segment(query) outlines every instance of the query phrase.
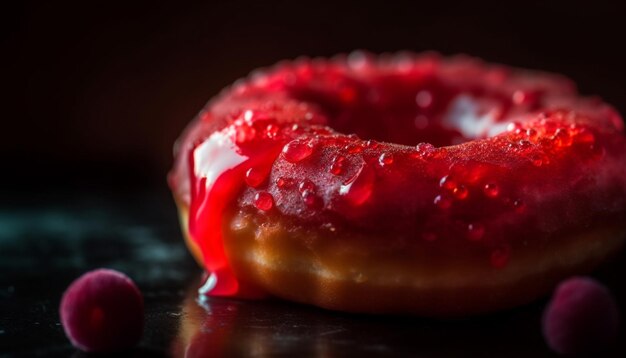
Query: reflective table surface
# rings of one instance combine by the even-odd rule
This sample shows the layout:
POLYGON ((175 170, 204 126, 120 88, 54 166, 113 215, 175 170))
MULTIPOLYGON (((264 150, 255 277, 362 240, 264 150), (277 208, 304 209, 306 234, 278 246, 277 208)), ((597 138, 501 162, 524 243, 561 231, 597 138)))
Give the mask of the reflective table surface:
MULTIPOLYGON (((144 336, 139 346, 124 355, 133 357, 174 356, 199 357, 224 356, 317 356, 322 357, 379 356, 446 357, 454 356, 513 357, 555 357, 545 345, 540 330, 540 319, 545 299, 514 310, 462 320, 442 321, 412 317, 399 317, 344 314, 276 300, 244 301, 225 299, 198 300, 197 290, 202 281, 202 272, 188 253, 181 238, 174 206, 167 191, 139 193, 110 190, 93 193, 63 191, 27 196, 15 194, 4 195, 0 207, 0 357, 27 356, 90 356, 74 349, 64 335, 58 316, 58 305, 63 291, 72 280, 88 270, 106 266, 124 272, 134 279, 144 294, 146 321, 144 336)), ((622 277, 625 272, 626 258, 622 255, 595 275, 612 289, 624 311, 626 294, 622 277)), ((623 326, 619 341, 604 356, 626 357, 626 339, 623 326)))

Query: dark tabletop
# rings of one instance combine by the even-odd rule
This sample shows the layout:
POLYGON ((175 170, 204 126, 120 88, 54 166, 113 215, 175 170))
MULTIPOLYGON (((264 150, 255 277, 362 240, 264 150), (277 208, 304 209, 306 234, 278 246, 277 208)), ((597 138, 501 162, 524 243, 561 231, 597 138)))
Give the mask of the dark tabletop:
MULTIPOLYGON (((181 238, 174 206, 167 191, 148 192, 105 190, 85 193, 67 190, 37 194, 4 194, 0 203, 0 356, 86 356, 73 348, 65 337, 57 315, 61 295, 69 283, 87 270, 100 267, 110 267, 124 272, 134 279, 142 291, 145 299, 146 327, 140 346, 126 355, 133 356, 318 356, 324 357, 385 355, 431 357, 466 356, 538 357, 553 356, 545 345, 540 332, 540 317, 545 301, 489 316, 453 321, 441 321, 418 318, 343 314, 276 300, 260 301, 242 301, 226 299, 198 300, 196 292, 203 274, 188 253, 181 238)), ((624 310, 625 294, 621 279, 626 260, 623 256, 595 274, 613 290, 624 310)), ((607 356, 626 356, 626 338, 622 327, 620 339, 607 356)))

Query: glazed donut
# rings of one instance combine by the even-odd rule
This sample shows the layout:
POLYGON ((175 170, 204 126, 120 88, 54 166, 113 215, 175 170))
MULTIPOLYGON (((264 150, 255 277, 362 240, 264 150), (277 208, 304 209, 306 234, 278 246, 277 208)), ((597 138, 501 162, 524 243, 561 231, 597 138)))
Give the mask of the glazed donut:
POLYGON ((617 252, 626 237, 626 142, 621 115, 599 99, 579 96, 572 82, 562 76, 489 64, 462 55, 445 59, 435 54, 401 54, 376 56, 358 52, 329 59, 300 59, 257 72, 228 88, 210 102, 184 132, 175 147, 176 162, 169 177, 188 245, 196 258, 212 274, 206 288, 214 296, 254 297, 273 296, 341 311, 381 313, 407 313, 428 316, 461 316, 498 310, 526 303, 549 291, 562 278, 591 270, 617 252))

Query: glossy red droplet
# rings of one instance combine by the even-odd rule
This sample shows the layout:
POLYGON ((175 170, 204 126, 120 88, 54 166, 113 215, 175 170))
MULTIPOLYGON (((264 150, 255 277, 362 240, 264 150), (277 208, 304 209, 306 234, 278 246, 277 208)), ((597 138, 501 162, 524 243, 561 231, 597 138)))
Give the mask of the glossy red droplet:
POLYGON ((302 193, 308 190, 308 191, 315 192, 316 188, 315 184, 310 180, 308 179, 304 179, 298 186, 298 190, 302 193))
POLYGON ((245 178, 246 183, 251 187, 256 188, 263 184, 267 178, 269 174, 269 169, 267 168, 252 167, 246 171, 245 178))
POLYGON ((455 198, 459 200, 463 200, 467 198, 469 194, 469 193, 468 189, 462 184, 460 184, 452 189, 452 193, 455 198))
POLYGON ((320 206, 320 200, 314 191, 310 190, 306 190, 301 193, 303 201, 304 201, 305 205, 306 205, 311 208, 316 208, 320 206))
POLYGON ((260 210, 267 211, 273 208, 274 202, 272 195, 266 192, 260 192, 255 195, 254 201, 254 205, 260 210))
POLYGON ((344 149, 350 154, 355 154, 360 153, 363 151, 363 147, 359 145, 355 144, 351 144, 344 147, 344 149))
POLYGON ((333 158, 329 172, 334 175, 339 175, 343 172, 345 160, 346 159, 343 155, 338 155, 333 158))
POLYGON ((382 153, 379 157, 379 164, 382 166, 386 166, 390 165, 394 162, 394 158, 393 154, 389 153, 382 153))
POLYGON ((433 202, 435 205, 441 209, 447 209, 451 207, 452 205, 452 201, 448 197, 440 195, 438 195, 434 198, 433 202))
POLYGON ((453 189, 457 187, 457 186, 456 182, 449 176, 447 175, 443 177, 442 177, 439 182, 440 187, 449 191, 455 190, 453 189))
POLYGON ((276 180, 276 186, 280 189, 288 188, 289 187, 293 185, 293 179, 289 178, 281 177, 276 180))
POLYGON ((480 241, 483 237, 485 233, 485 229, 483 225, 480 223, 471 223, 467 225, 466 230, 466 234, 467 238, 471 241, 480 241))
POLYGON ((512 205, 516 212, 521 213, 525 211, 526 207, 524 203, 521 199, 517 199, 512 202, 512 205))
POLYGON ((367 164, 363 164, 357 173, 340 187, 340 194, 350 203, 356 206, 361 205, 369 199, 373 191, 375 179, 375 173, 367 164))
POLYGON ((285 145, 282 152, 285 159, 289 162, 293 163, 297 163, 309 157, 313 152, 313 146, 310 141, 304 140, 294 140, 285 145))
POLYGON ((497 197, 499 194, 499 188, 497 184, 493 183, 488 183, 484 185, 483 190, 484 194, 488 197, 493 198, 497 197))
POLYGON ((144 325, 143 299, 141 293, 131 279, 122 273, 108 269, 99 269, 87 273, 75 280, 64 293, 60 306, 61 323, 67 336, 75 347, 86 352, 110 352, 123 350, 135 346, 141 338, 144 325))

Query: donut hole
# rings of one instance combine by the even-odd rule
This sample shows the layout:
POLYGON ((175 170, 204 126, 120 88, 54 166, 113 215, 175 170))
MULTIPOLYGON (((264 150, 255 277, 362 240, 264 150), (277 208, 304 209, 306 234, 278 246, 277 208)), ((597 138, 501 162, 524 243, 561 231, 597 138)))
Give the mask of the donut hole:
POLYGON ((390 82, 380 86, 368 87, 355 85, 339 87, 329 90, 323 86, 294 89, 296 99, 313 103, 320 107, 329 120, 329 126, 342 133, 358 135, 361 139, 381 141, 411 146, 426 142, 438 147, 454 145, 499 134, 505 130, 509 122, 504 115, 511 106, 508 99, 482 94, 478 91, 474 94, 466 90, 461 94, 460 89, 447 87, 437 84, 427 86, 401 82, 390 82))

